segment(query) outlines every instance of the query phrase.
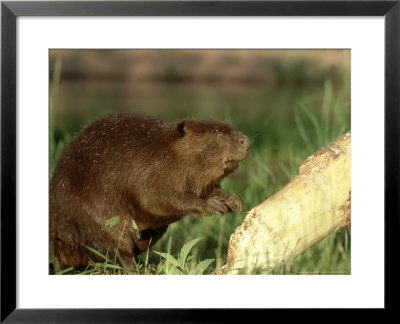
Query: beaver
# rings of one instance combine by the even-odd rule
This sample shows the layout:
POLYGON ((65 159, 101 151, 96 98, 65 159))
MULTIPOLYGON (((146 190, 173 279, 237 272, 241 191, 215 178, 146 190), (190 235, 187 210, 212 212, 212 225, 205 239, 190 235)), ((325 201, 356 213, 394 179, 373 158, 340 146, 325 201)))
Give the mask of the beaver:
POLYGON ((161 237, 169 225, 188 215, 201 217, 215 214, 220 215, 237 210, 242 211, 243 203, 237 194, 228 195, 220 187, 221 180, 237 169, 239 163, 247 156, 250 143, 249 138, 231 124, 211 119, 183 119, 175 122, 165 123, 157 118, 128 113, 108 115, 94 122, 85 128, 71 141, 62 154, 54 170, 50 184, 50 244, 59 262, 61 268, 69 267, 80 268, 87 266, 89 259, 99 260, 98 256, 86 247, 92 248, 114 260, 119 256, 119 263, 132 268, 134 257, 146 250, 161 237), (107 221, 113 218, 117 223, 107 227, 107 221), (136 235, 132 227, 136 227, 136 235))

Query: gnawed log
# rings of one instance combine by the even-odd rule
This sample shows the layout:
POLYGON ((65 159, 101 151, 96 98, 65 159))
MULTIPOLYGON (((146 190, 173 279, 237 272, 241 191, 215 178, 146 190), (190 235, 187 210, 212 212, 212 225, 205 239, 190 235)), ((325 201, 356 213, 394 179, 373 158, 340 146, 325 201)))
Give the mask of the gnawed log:
POLYGON ((227 263, 221 270, 226 273, 249 273, 259 268, 266 272, 300 254, 314 244, 327 236, 335 230, 339 230, 350 223, 351 195, 351 133, 349 132, 340 137, 335 141, 325 146, 302 162, 299 168, 299 174, 295 177, 281 190, 249 211, 244 221, 234 232, 231 236, 228 251, 227 263))

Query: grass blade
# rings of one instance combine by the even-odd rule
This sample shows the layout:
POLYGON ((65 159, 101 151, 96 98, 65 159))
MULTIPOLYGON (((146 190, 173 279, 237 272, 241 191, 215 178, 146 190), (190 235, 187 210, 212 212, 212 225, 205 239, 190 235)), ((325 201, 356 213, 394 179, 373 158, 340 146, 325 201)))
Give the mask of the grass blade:
POLYGON ((318 143, 318 147, 322 147, 324 145, 323 140, 323 136, 321 126, 314 113, 311 112, 302 102, 298 102, 299 107, 305 112, 307 116, 310 120, 314 128, 315 133, 317 138, 318 143))
POLYGON ((203 273, 209 265, 213 262, 214 262, 214 259, 207 259, 198 263, 198 265, 196 267, 196 274, 203 274, 203 273))
POLYGON ((195 244, 197 244, 201 239, 202 238, 197 238, 190 241, 183 245, 183 246, 181 249, 179 257, 179 265, 183 268, 188 254, 195 244))
POLYGON ((155 253, 159 255, 177 267, 180 267, 180 265, 178 261, 179 260, 177 260, 171 255, 170 254, 161 252, 153 251, 155 253))
POLYGON ((112 261, 104 255, 98 251, 88 246, 85 247, 90 251, 103 259, 107 262, 111 263, 112 265, 113 261, 112 261))

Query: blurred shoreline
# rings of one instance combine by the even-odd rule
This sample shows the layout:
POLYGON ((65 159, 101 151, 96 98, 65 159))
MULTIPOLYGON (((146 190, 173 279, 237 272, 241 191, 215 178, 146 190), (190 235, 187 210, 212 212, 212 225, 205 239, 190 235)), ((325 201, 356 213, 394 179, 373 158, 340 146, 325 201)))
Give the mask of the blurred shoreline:
POLYGON ((94 80, 107 82, 118 81, 130 83, 190 83, 211 85, 234 84, 242 86, 271 85, 282 85, 288 82, 298 84, 308 84, 317 83, 327 78, 339 82, 343 71, 350 68, 350 50, 266 50, 262 49, 248 50, 209 50, 205 49, 193 50, 88 50, 61 49, 63 50, 50 50, 50 79, 52 79, 55 58, 61 58, 63 67, 62 76, 62 81, 94 80))

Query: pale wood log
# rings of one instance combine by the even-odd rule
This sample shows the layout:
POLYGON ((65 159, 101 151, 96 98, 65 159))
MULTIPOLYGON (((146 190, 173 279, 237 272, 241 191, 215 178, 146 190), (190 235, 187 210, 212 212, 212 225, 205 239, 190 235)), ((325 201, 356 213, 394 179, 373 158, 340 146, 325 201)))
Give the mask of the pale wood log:
POLYGON ((269 270, 300 254, 317 242, 324 238, 335 230, 339 230, 350 223, 351 194, 351 133, 348 132, 310 156, 300 164, 299 174, 290 181, 285 187, 265 201, 250 210, 242 224, 234 232, 231 236, 228 251, 227 263, 221 270, 226 273, 249 273, 257 269, 269 270))

